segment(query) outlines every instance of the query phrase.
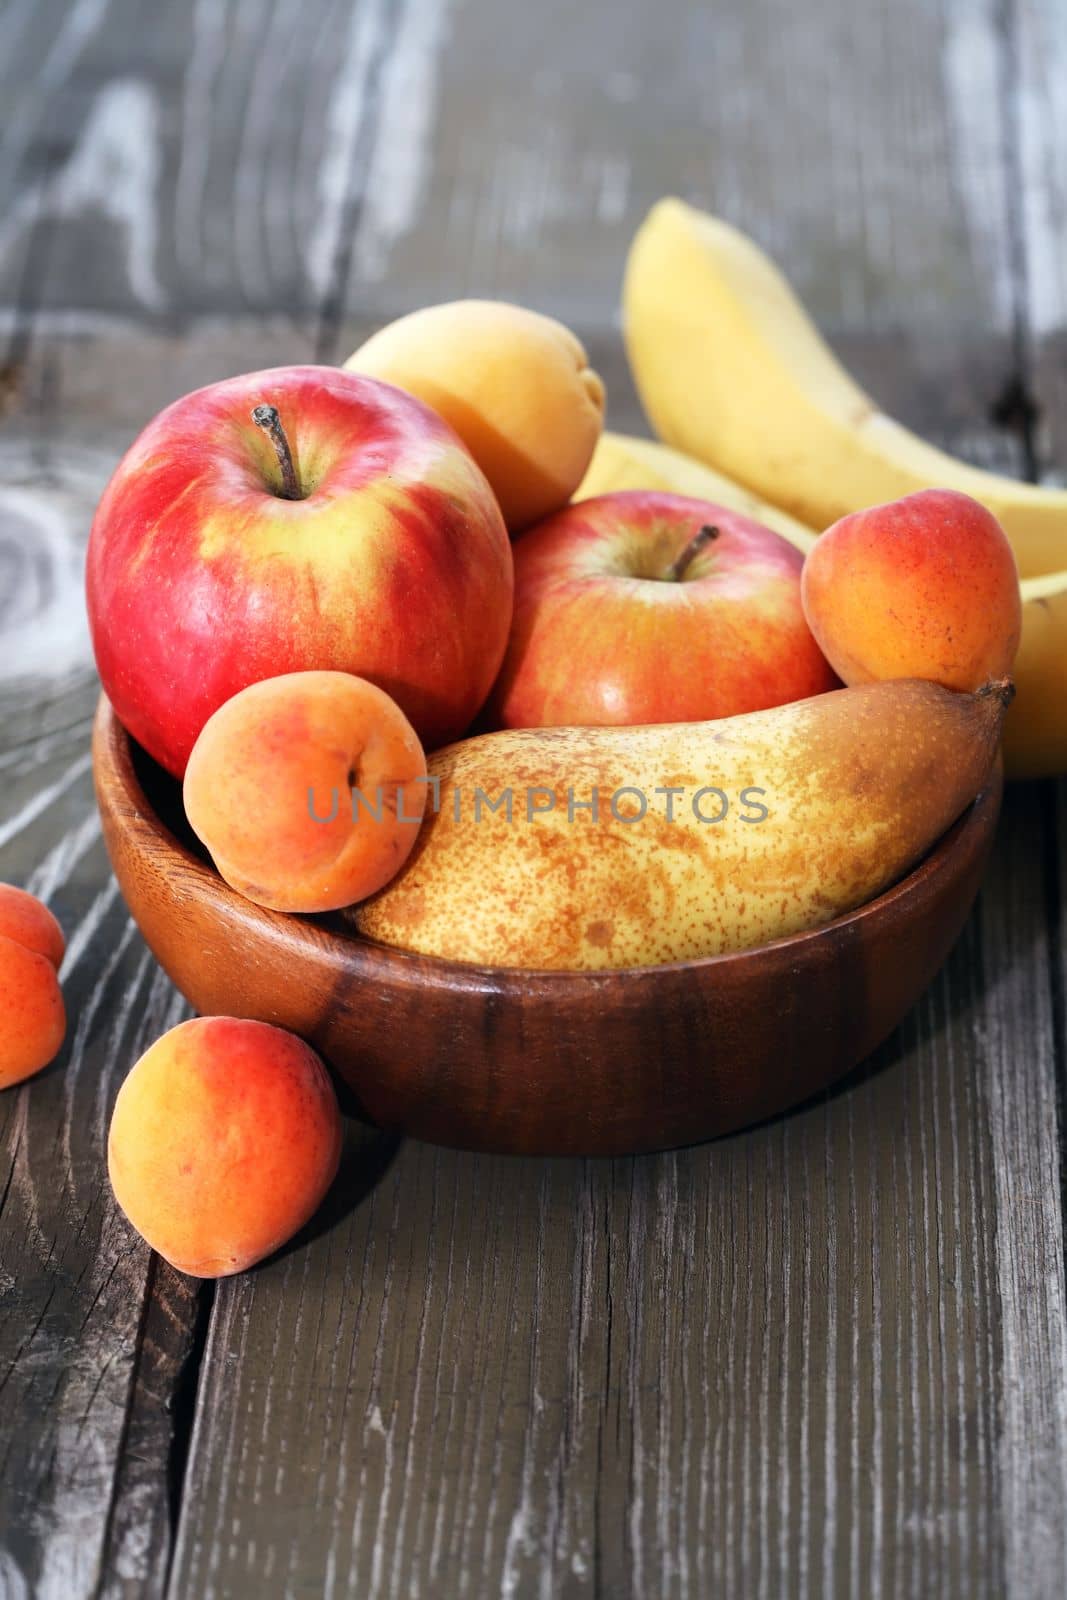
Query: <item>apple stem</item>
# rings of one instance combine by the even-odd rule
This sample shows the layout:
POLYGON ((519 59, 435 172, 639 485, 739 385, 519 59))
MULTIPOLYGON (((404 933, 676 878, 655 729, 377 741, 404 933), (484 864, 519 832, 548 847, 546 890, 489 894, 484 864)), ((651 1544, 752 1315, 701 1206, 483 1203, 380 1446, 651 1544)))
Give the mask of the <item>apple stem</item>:
POLYGON ((282 498, 297 500, 304 498, 288 439, 282 424, 277 408, 269 404, 259 404, 253 408, 251 415, 255 424, 264 430, 274 445, 282 476, 282 498))
POLYGON ((720 531, 715 525, 704 525, 694 536, 665 574, 665 580, 677 582, 683 579, 691 564, 709 543, 718 537, 720 531))

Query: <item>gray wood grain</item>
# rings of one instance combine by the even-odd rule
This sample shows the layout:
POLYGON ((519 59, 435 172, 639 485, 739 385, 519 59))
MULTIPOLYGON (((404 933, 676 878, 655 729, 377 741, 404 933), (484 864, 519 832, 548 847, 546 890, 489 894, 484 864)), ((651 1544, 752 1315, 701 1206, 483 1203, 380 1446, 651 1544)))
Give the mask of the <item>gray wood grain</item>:
POLYGON ((69 939, 62 977, 69 1018, 68 1041, 58 1062, 30 1084, 0 1095, 0 1576, 4 1596, 92 1594, 107 1571, 110 1592, 141 1593, 148 1574, 162 1570, 170 1540, 167 1480, 171 1399, 191 1339, 196 1293, 188 1282, 162 1282, 145 1247, 131 1236, 112 1203, 102 1159, 108 1110, 121 1073, 154 1033, 184 1010, 136 937, 110 877, 91 794, 87 741, 95 691, 82 612, 80 571, 86 521, 112 457, 75 449, 67 457, 25 434, 0 436, 0 569, 5 573, 0 621, 6 666, 0 701, 0 880, 23 883, 53 907, 69 939), (137 1503, 135 1530, 127 1509, 137 1503))
MULTIPOLYGON (((1014 224, 1024 297, 1022 321, 1026 384, 1024 395, 1033 439, 1032 452, 1036 470, 1051 481, 1067 482, 1067 384, 1064 377, 1067 360, 1067 179, 1067 123, 1061 87, 1067 65, 1063 18, 1054 0, 1020 0, 1011 8, 1008 41, 1009 76, 1016 109, 1017 144, 1014 224)), ((1067 568, 1067 536, 1063 564, 1067 568)))
MULTIPOLYGON (((1010 931, 1002 965, 993 978, 1002 998, 990 1042, 1004 1064, 986 1084, 996 1141, 997 1252, 1002 1354, 1000 1421, 1003 1525, 1010 1593, 1060 1593, 1067 1585, 1067 1536, 1062 1525, 1067 1449, 1067 1358, 1063 1264, 1063 1119, 1067 1073, 1064 1001, 1064 784, 1043 786, 1046 862, 1043 883, 1013 880, 1005 926, 1010 931), (1032 943, 1022 931, 1033 922, 1026 899, 1044 893, 1048 934, 1032 943), (1038 965, 1046 964, 1051 980, 1051 1011, 1034 994, 1038 965), (1038 1026, 1028 1032, 1037 1005, 1038 1026), (1016 1365, 1022 1351, 1026 1374, 1016 1365)), ((1067 388, 1063 379, 1067 349, 1067 276, 1063 266, 1067 235, 1067 190, 1064 185, 1067 130, 1059 88, 1066 62, 1062 9, 1051 0, 1019 0, 1001 13, 1001 80, 1008 121, 1005 157, 1009 197, 1003 224, 1011 252, 1010 292, 1015 328, 1016 392, 1007 394, 1032 475, 1067 482, 1067 388)), ((1067 529, 1062 566, 1067 569, 1067 529)))
MULTIPOLYGON (((944 372, 952 342, 1012 336, 1018 291, 1004 165, 1015 118, 1003 92, 1005 32, 997 8, 980 0, 910 0, 905 21, 896 6, 854 7, 827 0, 801 18, 787 0, 705 9, 677 0, 612 7, 460 0, 205 0, 156 8, 151 29, 139 26, 136 0, 78 0, 67 8, 9 0, 0 50, 0 305, 181 320, 198 313, 280 312, 328 344, 340 312, 383 318, 412 305, 472 291, 515 296, 596 329, 612 324, 624 251, 637 220, 664 191, 678 191, 748 227, 777 255, 824 324, 845 329, 911 330, 925 382, 944 372)), ((1047 177, 1038 170, 1031 205, 1041 207, 1047 177)))
POLYGON ((1021 826, 1006 832, 998 855, 999 897, 984 900, 983 934, 991 945, 984 972, 991 1003, 983 1027, 983 1087, 992 1135, 1000 1357, 998 1451, 999 1513, 1005 1549, 1007 1593, 1053 1595, 1067 1589, 1067 1535, 1062 1514, 1067 1476, 1067 1301, 1065 1297, 1062 1198, 1063 1013, 1062 904, 1057 867, 1059 829, 1052 784, 1013 797, 1021 826), (1042 871, 1024 839, 1024 831, 1046 841, 1042 871))

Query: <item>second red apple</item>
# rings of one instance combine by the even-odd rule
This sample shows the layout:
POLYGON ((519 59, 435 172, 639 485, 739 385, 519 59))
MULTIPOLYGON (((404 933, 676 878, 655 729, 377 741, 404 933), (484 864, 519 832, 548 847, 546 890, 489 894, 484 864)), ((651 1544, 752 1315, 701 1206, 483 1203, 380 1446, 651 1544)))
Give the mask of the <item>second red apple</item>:
POLYGON ((804 620, 800 594, 801 553, 778 535, 741 514, 698 500, 652 490, 606 494, 571 505, 524 534, 515 544, 515 611, 509 646, 494 695, 495 719, 500 726, 626 725, 707 720, 760 709, 820 693, 838 684, 804 620))

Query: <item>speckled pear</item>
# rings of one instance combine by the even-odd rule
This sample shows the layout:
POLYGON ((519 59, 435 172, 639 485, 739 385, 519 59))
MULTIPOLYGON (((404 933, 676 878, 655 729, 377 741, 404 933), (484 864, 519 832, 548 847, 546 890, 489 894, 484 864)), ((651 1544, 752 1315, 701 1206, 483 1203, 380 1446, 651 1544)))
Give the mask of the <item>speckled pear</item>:
POLYGON ((991 771, 1013 685, 1002 679, 963 695, 914 678, 848 688, 767 710, 706 723, 632 727, 527 729, 489 734, 440 750, 427 764, 439 790, 408 863, 385 889, 354 912, 361 933, 383 943, 444 958, 495 966, 582 970, 665 963, 751 948, 790 933, 822 925, 872 898, 908 871, 979 792, 991 771))

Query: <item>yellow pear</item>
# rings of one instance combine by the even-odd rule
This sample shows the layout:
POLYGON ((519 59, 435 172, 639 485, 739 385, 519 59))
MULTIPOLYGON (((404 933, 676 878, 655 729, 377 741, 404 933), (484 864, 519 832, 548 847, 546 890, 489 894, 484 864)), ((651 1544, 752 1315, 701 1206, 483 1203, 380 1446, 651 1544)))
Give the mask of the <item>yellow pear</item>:
POLYGON ((662 963, 749 948, 802 929, 819 926, 869 900, 905 873, 973 799, 989 775, 1012 687, 1005 679, 964 695, 913 678, 848 688, 767 710, 712 722, 636 727, 527 729, 489 734, 453 745, 431 756, 427 770, 436 787, 416 848, 396 879, 355 911, 361 933, 389 945, 452 959, 499 966, 582 970, 662 963))

